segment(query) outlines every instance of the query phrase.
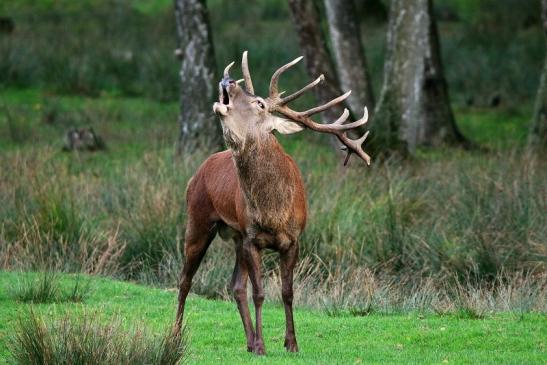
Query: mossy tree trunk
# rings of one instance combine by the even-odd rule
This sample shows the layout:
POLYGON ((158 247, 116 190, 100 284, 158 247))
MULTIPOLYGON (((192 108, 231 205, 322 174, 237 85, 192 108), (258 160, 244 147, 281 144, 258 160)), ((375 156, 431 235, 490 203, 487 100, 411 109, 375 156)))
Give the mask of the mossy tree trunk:
POLYGON ((212 111, 212 104, 218 96, 218 90, 217 85, 219 80, 215 79, 216 66, 207 9, 204 0, 174 0, 178 46, 176 53, 181 60, 180 81, 181 92, 180 97, 180 135, 177 149, 179 153, 184 148, 194 148, 200 144, 206 144, 209 148, 216 149, 221 146, 221 131, 220 124, 212 111))
MULTIPOLYGON (((303 53, 306 67, 310 79, 315 79, 323 74, 326 80, 313 89, 318 103, 325 103, 337 97, 342 93, 338 83, 336 74, 325 40, 320 24, 320 18, 318 10, 314 1, 306 0, 289 0, 289 6, 292 20, 296 30, 300 48, 303 53)), ((338 106, 328 109, 323 115, 325 121, 331 122, 337 119, 343 111, 343 106, 338 106)))
MULTIPOLYGON (((547 147, 547 51, 546 53, 544 65, 541 75, 534 108, 534 112, 529 135, 529 145, 532 147, 547 147)), ((542 0, 542 20, 545 36, 546 52, 547 50, 547 0, 542 0)))
POLYGON ((354 115, 360 115, 365 104, 371 112, 374 110, 374 99, 365 55, 365 51, 362 43, 359 23, 356 16, 356 9, 353 1, 341 0, 324 0, 328 22, 329 31, 334 55, 336 62, 339 80, 342 90, 352 90, 352 93, 346 101, 354 115))
POLYGON ((386 62, 384 66, 384 79, 382 91, 371 128, 374 147, 379 150, 392 149, 413 154, 419 146, 439 146, 445 144, 464 144, 465 140, 457 128, 450 105, 446 80, 444 76, 440 53, 440 48, 436 24, 433 17, 431 0, 392 0, 390 8, 387 44, 386 62))

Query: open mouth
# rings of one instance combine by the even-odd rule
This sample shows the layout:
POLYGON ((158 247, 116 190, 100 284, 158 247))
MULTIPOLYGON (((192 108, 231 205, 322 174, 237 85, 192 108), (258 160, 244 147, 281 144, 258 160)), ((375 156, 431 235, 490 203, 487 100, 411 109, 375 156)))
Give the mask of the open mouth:
POLYGON ((219 98, 218 102, 215 102, 213 106, 213 111, 217 114, 223 116, 227 116, 229 111, 231 107, 230 93, 229 92, 233 87, 236 84, 235 81, 229 78, 225 78, 220 81, 219 86, 219 98))
POLYGON ((227 89, 226 91, 226 87, 222 86, 222 95, 221 100, 222 104, 227 105, 229 105, 229 95, 227 89))

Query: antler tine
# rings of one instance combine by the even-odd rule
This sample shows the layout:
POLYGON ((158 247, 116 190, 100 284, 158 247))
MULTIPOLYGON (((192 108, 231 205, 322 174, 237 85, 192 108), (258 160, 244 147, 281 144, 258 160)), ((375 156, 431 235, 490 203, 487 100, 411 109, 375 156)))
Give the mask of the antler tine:
POLYGON ((344 94, 324 104, 300 113, 307 116, 310 116, 318 113, 330 108, 335 105, 343 101, 351 94, 351 90, 344 94))
POLYGON ((334 122, 331 124, 334 128, 334 126, 343 125, 345 121, 346 121, 350 114, 348 109, 346 108, 344 108, 344 110, 341 116, 334 122))
MULTIPOLYGON (((345 109, 341 116, 333 123, 329 124, 322 124, 314 122, 306 112, 297 112, 284 105, 280 105, 275 110, 292 120, 300 123, 308 128, 321 133, 327 133, 335 135, 344 146, 347 154, 344 165, 346 165, 351 154, 355 153, 369 165, 371 160, 370 156, 362 150, 362 145, 368 136, 369 132, 368 131, 361 137, 354 140, 348 137, 346 132, 350 130, 366 124, 368 120, 368 110, 365 106, 363 117, 356 121, 347 124, 343 124, 347 119, 349 115, 349 111, 345 109)), ((340 97, 324 105, 330 104, 334 105, 333 101, 337 101, 340 97)), ((347 93, 341 96, 349 95, 347 93)))
MULTIPOLYGON (((367 107, 364 107, 364 112, 363 117, 356 121, 346 124, 343 125, 343 127, 347 130, 357 128, 361 126, 366 124, 368 121, 368 111, 367 107)), ((335 124, 336 122, 332 123, 335 124)))
POLYGON ((243 53, 242 60, 242 69, 243 75, 245 82, 245 87, 248 93, 255 95, 254 94, 254 88, 252 82, 248 64, 248 51, 244 51, 243 53))
POLYGON ((369 165, 371 160, 370 156, 362 149, 362 145, 368 136, 370 131, 367 131, 363 136, 355 140, 351 139, 344 133, 340 135, 337 134, 338 139, 347 147, 347 154, 344 162, 344 166, 346 166, 352 153, 355 153, 369 165))
POLYGON ((234 62, 231 62, 230 64, 226 66, 223 73, 224 77, 224 78, 228 78, 229 76, 229 70, 234 64, 234 62))
POLYGON ((286 104, 293 100, 297 98, 304 93, 313 88, 324 80, 325 78, 323 74, 321 74, 318 78, 298 91, 280 100, 279 104, 282 105, 286 104))
POLYGON ((276 99, 279 95, 278 86, 278 82, 280 75, 288 69, 293 66, 301 60, 302 60, 303 56, 301 56, 281 67, 277 70, 274 73, 271 78, 269 90, 269 94, 271 99, 276 99))

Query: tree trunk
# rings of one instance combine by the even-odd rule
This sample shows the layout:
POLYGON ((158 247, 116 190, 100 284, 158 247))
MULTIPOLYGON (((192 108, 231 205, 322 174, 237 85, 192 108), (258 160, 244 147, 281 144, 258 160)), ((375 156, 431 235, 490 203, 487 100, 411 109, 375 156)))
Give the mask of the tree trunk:
POLYGON ((448 143, 452 144, 465 143, 463 136, 458 131, 450 105, 446 81, 444 77, 440 53, 440 48, 436 24, 433 17, 431 0, 391 0, 387 41, 387 51, 384 69, 384 83, 380 99, 372 125, 374 146, 383 149, 387 148, 414 153, 419 146, 437 146, 448 143))
POLYGON ((365 104, 372 112, 374 109, 374 99, 363 45, 361 40, 359 23, 356 17, 356 9, 353 1, 343 0, 325 0, 325 5, 333 51, 336 60, 338 75, 342 90, 352 90, 352 93, 347 100, 348 105, 354 115, 360 115, 365 104))
MULTIPOLYGON (((547 53, 546 53, 543 70, 541 75, 534 108, 534 112, 529 135, 529 145, 532 147, 547 147, 547 53)), ((542 0, 542 17, 543 27, 546 38, 545 44, 547 52, 547 0, 542 0)))
POLYGON ((178 44, 177 55, 181 60, 180 80, 181 82, 180 113, 179 121, 181 130, 177 149, 180 153, 184 147, 192 149, 199 145, 206 145, 211 148, 217 148, 221 146, 221 126, 212 111, 212 102, 218 97, 217 82, 215 78, 216 66, 207 10, 205 0, 175 0, 175 10, 178 44))
POLYGON ((382 0, 356 0, 352 1, 355 5, 357 17, 361 19, 372 19, 378 21, 386 21, 388 17, 387 9, 382 0))
MULTIPOLYGON (((320 18, 314 1, 308 0, 289 0, 289 6, 292 20, 296 30, 300 47, 304 55, 306 67, 308 74, 312 80, 323 74, 326 80, 313 89, 318 103, 325 103, 333 99, 342 94, 338 82, 334 68, 326 45, 325 40, 320 24, 320 18)), ((329 123, 335 121, 343 112, 343 105, 340 104, 329 109, 323 113, 323 121, 329 123)), ((340 148, 340 143, 336 140, 331 138, 332 143, 336 148, 340 148)))

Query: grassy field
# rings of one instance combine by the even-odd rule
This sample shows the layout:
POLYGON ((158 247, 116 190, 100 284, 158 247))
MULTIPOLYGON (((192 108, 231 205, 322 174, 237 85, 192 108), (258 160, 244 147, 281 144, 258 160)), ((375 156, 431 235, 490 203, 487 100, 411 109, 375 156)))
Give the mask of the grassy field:
MULTIPOLYGON (((404 315, 371 315, 363 317, 342 316, 332 317, 317 311, 297 309, 296 314, 297 333, 300 346, 300 354, 288 354, 283 350, 284 318, 282 306, 274 304, 266 305, 264 311, 264 326, 267 356, 261 359, 247 353, 240 320, 234 303, 204 299, 196 296, 190 296, 186 316, 190 341, 188 363, 195 364, 362 364, 478 364, 543 364, 547 354, 547 318, 540 314, 526 314, 520 318, 508 313, 502 313, 480 320, 453 315, 440 316, 411 313, 404 315)), ((96 313, 100 321, 107 322, 113 317, 121 319, 125 326, 143 324, 154 332, 161 333, 172 324, 176 306, 176 292, 102 278, 89 277, 90 293, 83 303, 23 304, 14 300, 11 293, 22 279, 36 274, 8 272, 0 272, 0 364, 9 360, 7 345, 17 326, 18 318, 25 315, 31 305, 36 313, 44 315, 50 323, 68 313, 79 314, 96 313)), ((75 280, 74 276, 63 275, 61 279, 62 287, 70 287, 75 280)))

